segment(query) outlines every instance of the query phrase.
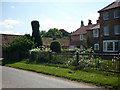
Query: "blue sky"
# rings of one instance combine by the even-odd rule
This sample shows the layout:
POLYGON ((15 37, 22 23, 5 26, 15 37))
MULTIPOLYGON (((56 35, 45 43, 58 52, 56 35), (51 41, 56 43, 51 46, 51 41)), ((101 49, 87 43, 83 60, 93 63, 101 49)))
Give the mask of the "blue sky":
POLYGON ((99 14, 96 12, 99 11, 101 9, 114 1, 115 0, 111 0, 104 2, 105 1, 99 2, 92 1, 90 2, 80 2, 73 0, 75 1, 69 2, 70 1, 65 2, 65 0, 62 2, 50 1, 44 0, 46 1, 39 2, 34 1, 30 2, 31 1, 23 2, 1 2, 0 5, 0 10, 2 14, 0 14, 0 33, 17 34, 31 34, 32 32, 31 25, 31 21, 34 20, 38 20, 40 24, 40 30, 44 30, 48 31, 51 28, 65 29, 66 31, 70 32, 74 31, 81 26, 80 25, 81 20, 83 20, 85 25, 87 25, 88 21, 88 19, 91 19, 93 23, 96 23, 96 19, 97 21, 99 14))

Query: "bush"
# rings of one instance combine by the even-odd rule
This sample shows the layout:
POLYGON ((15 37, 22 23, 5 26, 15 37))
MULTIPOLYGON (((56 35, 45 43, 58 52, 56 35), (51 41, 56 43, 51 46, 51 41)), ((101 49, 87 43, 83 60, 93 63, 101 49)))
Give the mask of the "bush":
POLYGON ((22 36, 17 38, 8 45, 5 47, 4 48, 3 52, 3 56, 6 60, 13 61, 19 61, 28 55, 29 50, 33 48, 34 46, 34 45, 33 41, 29 39, 25 36, 22 36))
POLYGON ((52 55, 52 60, 51 58, 50 63, 57 64, 64 64, 65 63, 64 58, 64 56, 62 55, 52 55))
POLYGON ((44 51, 38 51, 40 52, 35 51, 31 51, 29 62, 32 63, 30 62, 36 63, 40 64, 38 63, 44 63, 49 62, 49 56, 48 52, 44 51))
POLYGON ((52 49, 52 52, 60 53, 61 51, 61 46, 59 42, 60 41, 55 40, 51 43, 50 48, 51 51, 52 49))

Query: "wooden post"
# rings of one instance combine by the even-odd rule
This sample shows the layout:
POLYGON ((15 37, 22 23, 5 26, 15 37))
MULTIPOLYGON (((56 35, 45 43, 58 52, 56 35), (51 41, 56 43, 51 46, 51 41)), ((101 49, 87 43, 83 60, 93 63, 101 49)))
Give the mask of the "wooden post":
POLYGON ((79 64, 79 53, 80 52, 76 51, 76 60, 78 66, 79 64))

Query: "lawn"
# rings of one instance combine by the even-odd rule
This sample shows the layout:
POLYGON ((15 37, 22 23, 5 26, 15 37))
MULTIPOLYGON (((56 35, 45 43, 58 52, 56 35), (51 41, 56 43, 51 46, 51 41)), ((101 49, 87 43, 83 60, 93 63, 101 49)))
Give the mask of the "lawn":
POLYGON ((98 71, 86 70, 73 70, 69 68, 60 66, 61 65, 45 64, 39 64, 41 65, 36 64, 32 64, 28 63, 25 61, 20 61, 22 62, 18 62, 11 64, 6 64, 6 66, 15 67, 13 68, 18 68, 26 70, 35 71, 33 72, 38 72, 50 75, 58 76, 59 77, 63 77, 71 80, 75 80, 81 82, 85 82, 94 84, 99 86, 103 86, 107 88, 118 88, 118 74, 107 72, 98 71))

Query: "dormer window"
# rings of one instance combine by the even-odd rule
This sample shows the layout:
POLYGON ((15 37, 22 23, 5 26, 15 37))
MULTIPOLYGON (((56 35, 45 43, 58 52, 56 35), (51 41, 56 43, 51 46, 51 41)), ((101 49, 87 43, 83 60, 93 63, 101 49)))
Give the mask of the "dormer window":
POLYGON ((120 18, 120 10, 115 10, 114 13, 114 18, 120 18))
POLYGON ((106 12, 104 13, 103 14, 103 20, 108 20, 109 18, 109 14, 110 13, 106 12))

